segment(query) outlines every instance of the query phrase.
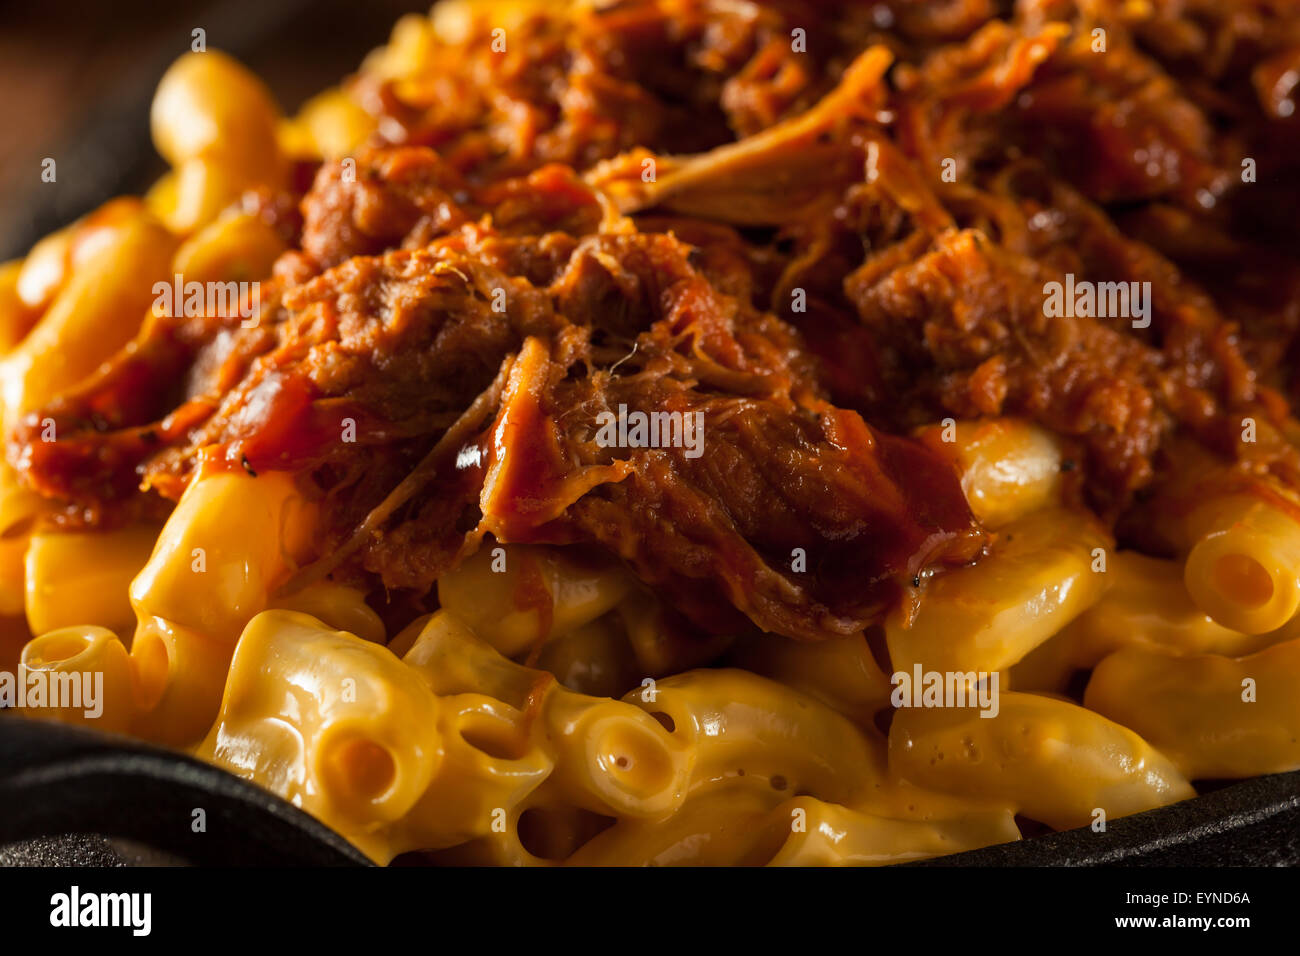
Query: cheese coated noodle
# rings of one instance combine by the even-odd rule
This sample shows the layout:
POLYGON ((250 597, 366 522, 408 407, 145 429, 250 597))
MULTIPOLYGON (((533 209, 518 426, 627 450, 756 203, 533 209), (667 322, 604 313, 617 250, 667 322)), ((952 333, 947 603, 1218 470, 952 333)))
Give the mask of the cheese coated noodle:
POLYGON ((887 707, 893 686, 874 659, 864 636, 814 644, 795 641, 776 635, 760 635, 743 640, 730 652, 729 659, 735 665, 780 682, 812 696, 862 725, 868 725, 876 713, 887 707))
POLYGON ((622 624, 616 615, 608 614, 596 620, 578 627, 563 636, 549 641, 538 656, 536 667, 554 674, 559 682, 570 689, 593 696, 618 697, 639 681, 640 674, 622 624))
POLYGON ((239 281, 255 281, 269 276, 275 261, 286 249, 285 243, 276 230, 259 216, 245 213, 224 216, 208 225, 180 246, 173 262, 172 273, 181 275, 186 283, 230 280, 239 281))
POLYGON ((649 821, 621 820, 591 840, 567 860, 570 865, 589 866, 720 866, 739 865, 751 854, 770 809, 783 797, 764 781, 734 780, 695 795, 676 813, 665 820, 649 821))
POLYGON ((554 762, 526 739, 523 714, 482 694, 436 695, 420 670, 404 664, 383 647, 335 630, 306 615, 275 609, 254 617, 238 644, 219 717, 198 754, 240 775, 254 779, 330 824, 381 863, 409 850, 448 847, 489 834, 499 811, 502 818, 550 774, 554 762), (295 701, 291 713, 281 712, 286 698, 295 701))
POLYGON ((26 681, 30 672, 41 672, 56 687, 59 680, 80 682, 80 705, 65 700, 52 707, 53 702, 26 710, 29 716, 63 721, 123 733, 130 731, 134 709, 131 666, 125 648, 112 632, 100 627, 82 626, 54 630, 30 641, 23 649, 19 674, 20 681, 26 681), (97 698, 90 707, 90 695, 97 698))
POLYGON ((1063 691, 1071 673, 1094 668, 1106 655, 1128 646, 1159 647, 1178 654, 1218 653, 1233 656, 1252 652, 1282 639, 1272 635, 1255 636, 1232 631, 1212 619, 1193 603, 1184 584, 1183 566, 1177 561, 1151 557, 1128 550, 1112 554, 1108 571, 1110 587, 1099 601, 1011 669, 1012 680, 1018 689, 1063 691))
POLYGON ((23 339, 39 314, 37 310, 24 301, 19 292, 19 280, 23 267, 23 262, 0 263, 0 357, 7 353, 23 339))
POLYGON ((438 699, 386 649, 327 628, 306 615, 280 610, 263 613, 251 622, 231 662, 230 681, 216 726, 199 750, 207 758, 257 776, 281 795, 329 823, 373 853, 385 829, 409 813, 428 786, 444 753, 438 727, 438 699), (281 714, 284 694, 294 699, 297 722, 287 722, 281 714))
POLYGON ((983 718, 978 710, 908 708, 897 711, 889 733, 890 771, 921 786, 993 801, 1006 801, 1025 816, 1059 829, 1091 824, 1098 809, 1111 818, 1174 803, 1195 793, 1179 769, 1135 733, 1081 706, 1044 696, 1009 691, 1002 694, 997 717, 983 718))
POLYGON ((551 782, 572 804, 597 812, 615 812, 622 815, 649 816, 673 807, 682 801, 695 755, 676 738, 671 737, 658 722, 628 703, 578 694, 563 688, 547 673, 527 668, 504 659, 444 610, 432 618, 403 660, 422 671, 438 694, 480 689, 520 710, 535 714, 535 732, 542 733, 557 762, 551 782))
POLYGON ((187 232, 212 220, 219 211, 238 197, 243 190, 255 185, 282 186, 287 178, 287 164, 275 146, 278 110, 264 85, 226 55, 216 51, 185 54, 162 77, 151 107, 151 126, 155 147, 177 170, 175 205, 168 223, 178 232, 187 232))
MULTIPOLYGON (((1158 543, 1178 553, 1184 561, 1184 578, 1188 593, 1200 609, 1226 628, 1248 634, 1261 634, 1281 628, 1296 616, 1300 597, 1300 496, 1272 478, 1221 464, 1201 450, 1181 442, 1170 452, 1177 465, 1171 478, 1150 503, 1150 526, 1158 543)), ((1261 421, 1259 441, 1269 441, 1270 429, 1261 421)))
POLYGON ((0 539, 0 616, 9 617, 23 614, 26 606, 26 556, 30 539, 24 536, 15 536, 7 539, 0 539))
POLYGON ((808 797, 795 797, 772 810, 764 824, 761 840, 749 862, 765 861, 768 866, 880 866, 960 852, 1017 840, 1021 835, 1009 809, 969 813, 957 819, 930 822, 889 819, 808 797))
POLYGON ((194 480, 161 532, 149 561, 130 586, 131 602, 141 620, 157 617, 189 627, 217 642, 232 647, 246 623, 268 604, 272 590, 292 572, 293 551, 305 549, 313 521, 311 509, 299 498, 289 476, 268 471, 256 477, 240 473, 217 473, 194 480))
POLYGON ((59 628, 82 624, 97 624, 125 637, 132 633, 135 622, 128 591, 131 582, 148 560, 158 536, 158 527, 150 525, 137 525, 105 533, 70 533, 42 532, 32 536, 26 550, 26 588, 25 611, 31 632, 41 634, 59 628))
POLYGON ((1206 613, 1224 626, 1249 634, 1260 634, 1280 628, 1293 618, 1300 607, 1300 524, 1292 513, 1267 500, 1235 495, 1205 503, 1188 519, 1197 536, 1187 555, 1184 576, 1191 599, 1206 613))
POLYGON ((362 144, 375 128, 375 119, 349 96, 340 90, 329 90, 314 97, 307 101, 287 129, 283 125, 280 130, 280 143, 293 147, 285 152, 329 158, 344 156, 362 144))
POLYGON ((43 238, 35 244, 21 263, 15 286, 15 290, 20 303, 33 312, 38 314, 50 304, 56 294, 66 281, 71 269, 71 259, 74 237, 77 227, 73 225, 57 231, 43 238))
POLYGON ((962 489, 975 515, 988 527, 998 528, 1036 511, 1061 504, 1062 454, 1059 441, 1050 431, 1024 421, 1013 419, 993 419, 978 421, 962 421, 930 426, 920 431, 918 437, 951 461, 961 477, 962 489))
POLYGON ((1291 640, 1245 657, 1234 658, 1212 654, 1173 656, 1159 648, 1128 647, 1106 657, 1092 674, 1084 699, 1087 706, 1137 731, 1170 758, 1191 779, 1235 778, 1300 769, 1300 641, 1291 640))
POLYGON ((268 608, 296 611, 314 617, 338 631, 344 631, 378 644, 385 644, 385 630, 383 622, 375 611, 365 603, 364 596, 358 589, 327 581, 320 581, 312 584, 292 594, 273 600, 268 608))
POLYGON ((886 618, 886 637, 894 670, 909 672, 917 665, 929 671, 997 671, 1012 665, 1101 598, 1111 578, 1100 567, 1111 544, 1100 528, 1087 517, 1061 509, 1036 512, 1003 528, 990 556, 973 566, 949 572, 928 585, 920 609, 909 623, 900 609, 886 618))
POLYGON ((589 569, 551 549, 524 546, 484 547, 438 581, 439 604, 462 620, 499 651, 509 657, 590 622, 615 607, 628 591, 629 581, 620 568, 604 565, 589 569))
POLYGON ((29 335, 3 361, 0 377, 8 425, 16 424, 19 414, 43 403, 86 377, 132 337, 153 302, 152 283, 167 274, 176 240, 149 215, 141 212, 128 218, 85 264, 75 270, 29 335))
POLYGON ((838 802, 864 799, 882 786, 884 771, 884 743, 813 698, 749 672, 727 669, 692 671, 656 682, 654 686, 632 691, 624 698, 654 716, 694 754, 692 788, 739 776, 766 778, 777 791, 805 792, 838 802))

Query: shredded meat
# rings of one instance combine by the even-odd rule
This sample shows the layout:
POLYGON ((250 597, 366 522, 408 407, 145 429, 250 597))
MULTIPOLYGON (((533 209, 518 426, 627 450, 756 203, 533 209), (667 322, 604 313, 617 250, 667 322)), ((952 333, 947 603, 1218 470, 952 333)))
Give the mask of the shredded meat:
MULTIPOLYGON (((386 587, 424 592, 487 531, 501 542, 598 543, 620 557, 703 629, 734 632, 747 618, 765 629, 811 639, 861 631, 915 575, 930 567, 972 560, 982 541, 951 472, 918 443, 873 431, 856 413, 831 406, 818 387, 815 366, 789 325, 718 288, 690 263, 695 249, 669 234, 635 231, 544 234, 522 242, 508 235, 509 226, 597 224, 600 205, 588 187, 544 170, 526 182, 480 191, 502 207, 503 232, 468 225, 419 247, 351 257, 274 295, 267 326, 198 337, 192 358, 179 358, 189 327, 161 322, 86 391, 50 408, 66 440, 27 447, 29 480, 45 494, 83 495, 98 463, 97 487, 129 495, 131 469, 140 468, 148 485, 175 496, 199 466, 295 471, 311 477, 335 522, 327 551, 343 548, 349 533, 413 468, 507 363, 511 384, 494 421, 442 457, 418 495, 403 503, 377 535, 334 570, 348 577, 376 574, 386 587), (187 428, 142 424, 106 432, 86 430, 88 409, 148 373, 159 376, 158 357, 210 371, 181 408, 187 428), (683 446, 623 448, 597 442, 599 413, 620 408, 701 418, 705 456, 683 446), (807 555, 813 573, 791 571, 797 548, 807 555)), ((384 148, 363 158, 377 177, 399 169, 399 184, 367 178, 367 229, 340 228, 344 235, 384 235, 403 246, 402 231, 436 229, 413 201, 391 200, 440 164, 431 150, 384 148)), ((332 202, 340 179, 323 171, 305 205, 307 234, 343 209, 357 223, 359 204, 332 202)), ((438 199, 442 226, 469 221, 449 195, 438 199)))
POLYGON ((1187 439, 1300 487, 1293 444, 1231 440, 1247 414, 1294 438, 1287 394, 1300 394, 1300 250, 1289 238, 1300 189, 1300 124, 1292 97, 1300 64, 1300 7, 1278 0, 1134 4, 1116 0, 889 0, 875 4, 713 0, 631 0, 519 8, 505 52, 493 48, 494 20, 470 16, 413 77, 361 70, 349 91, 381 120, 382 135, 346 163, 324 163, 301 195, 248 197, 296 240, 263 287, 256 327, 229 317, 152 318, 132 345, 89 380, 23 421, 8 441, 8 456, 30 488, 63 504, 64 525, 103 523, 178 496, 201 469, 286 470, 328 504, 322 563, 311 569, 428 604, 432 584, 483 540, 587 545, 614 555, 702 632, 727 633, 749 626, 811 640, 859 632, 930 573, 979 559, 984 539, 948 466, 908 433, 945 416, 1020 415, 1048 426, 1081 449, 1086 502, 1120 528, 1163 473, 1168 444, 1187 439), (1150 283, 1150 322, 1048 313, 1044 289, 1069 277, 1082 282, 1150 283), (601 440, 601 422, 622 410, 703 423, 703 446, 624 447, 601 440), (39 441, 52 417, 60 440, 39 441))

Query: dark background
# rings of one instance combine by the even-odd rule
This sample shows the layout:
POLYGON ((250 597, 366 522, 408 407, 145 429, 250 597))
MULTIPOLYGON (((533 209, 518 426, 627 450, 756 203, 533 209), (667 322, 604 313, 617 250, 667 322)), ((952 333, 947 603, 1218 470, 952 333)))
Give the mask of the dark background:
POLYGON ((40 237, 88 211, 114 194, 142 192, 166 167, 152 150, 147 112, 154 87, 170 62, 190 49, 192 29, 204 28, 208 47, 234 54, 267 82, 286 113, 293 113, 305 99, 353 71, 367 52, 386 41, 393 23, 405 12, 427 13, 431 0, 107 0, 0 0, 0 262, 21 256, 40 237), (57 160, 57 183, 40 182, 42 158, 57 160))

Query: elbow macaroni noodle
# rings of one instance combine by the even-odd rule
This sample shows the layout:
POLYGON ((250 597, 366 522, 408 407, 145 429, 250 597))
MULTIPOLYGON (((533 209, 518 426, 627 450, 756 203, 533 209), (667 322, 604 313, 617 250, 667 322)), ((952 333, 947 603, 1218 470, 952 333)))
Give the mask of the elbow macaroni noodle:
MULTIPOLYGON (((1300 769, 1300 639, 1292 635, 1300 594, 1300 513, 1271 485, 1189 499, 1165 528, 1174 558, 1120 551, 1091 516, 1067 503, 1061 442, 1048 431, 1014 419, 936 423, 918 436, 952 461, 975 516, 996 533, 984 559, 926 582, 877 632, 811 645, 768 634, 704 642, 676 636, 665 607, 623 568, 545 545, 496 545, 491 540, 436 583, 439 609, 392 635, 360 591, 327 579, 286 595, 279 589, 311 555, 318 516, 287 474, 199 473, 161 529, 143 522, 103 532, 68 534, 40 526, 41 500, 0 471, 0 660, 26 680, 100 674, 99 715, 71 706, 23 706, 26 715, 83 723, 180 747, 267 788, 331 825, 380 864, 414 851, 436 862, 526 865, 692 864, 883 865, 1020 839, 1016 815, 1056 828, 1081 826, 1193 797, 1191 781, 1300 769), (972 688, 991 674, 1002 678, 998 708, 894 706, 891 672, 956 674, 972 688), (1079 671, 1091 672, 1081 704, 1064 698, 1079 671)), ((327 91, 284 120, 263 86, 227 56, 209 53, 184 56, 162 79, 151 114, 154 142, 173 169, 142 201, 120 201, 39 243, 24 261, 0 265, 0 393, 6 425, 83 378, 133 335, 149 312, 154 280, 265 278, 286 244, 261 218, 227 208, 250 186, 284 186, 293 156, 342 156, 372 133, 376 121, 346 89, 327 91)), ((428 46, 428 20, 404 19, 366 68, 404 83, 428 46)), ((441 6, 437 30, 455 32, 456 5, 441 6)))

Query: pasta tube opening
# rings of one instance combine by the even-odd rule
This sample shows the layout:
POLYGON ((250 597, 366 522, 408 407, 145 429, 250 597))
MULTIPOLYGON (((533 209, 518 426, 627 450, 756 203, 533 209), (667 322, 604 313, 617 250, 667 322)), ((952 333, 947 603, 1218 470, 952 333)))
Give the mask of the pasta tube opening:
POLYGON ((1212 529, 1201 537, 1188 553, 1183 574, 1187 590, 1198 607, 1223 626, 1249 634, 1259 634, 1278 629, 1293 618, 1300 607, 1300 524, 1270 504, 1238 497, 1217 507, 1212 529))
POLYGON ((102 627, 67 627, 36 637, 27 643, 20 658, 19 681, 27 684, 34 672, 49 689, 37 705, 19 708, 28 716, 48 717, 66 722, 83 724, 114 732, 127 732, 133 716, 131 669, 127 651, 114 633, 102 627))

